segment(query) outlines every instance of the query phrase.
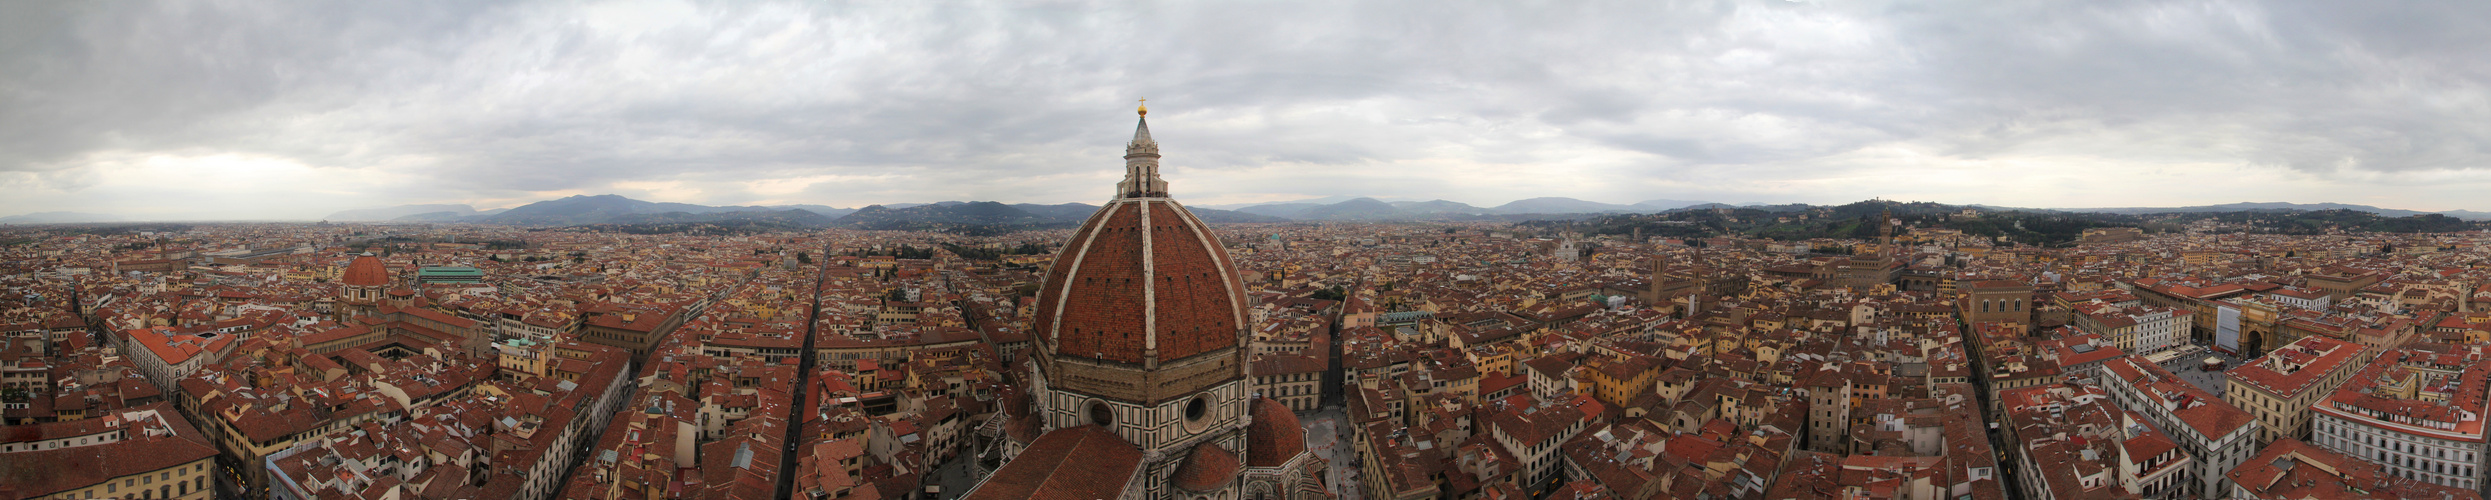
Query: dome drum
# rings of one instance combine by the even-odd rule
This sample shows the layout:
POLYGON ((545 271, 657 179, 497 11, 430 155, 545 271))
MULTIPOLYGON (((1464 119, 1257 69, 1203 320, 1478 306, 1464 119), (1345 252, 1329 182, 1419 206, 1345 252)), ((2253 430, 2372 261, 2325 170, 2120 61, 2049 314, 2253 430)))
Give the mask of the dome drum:
POLYGON ((1150 368, 1135 364, 1087 359, 1077 356, 1057 356, 1046 345, 1039 345, 1043 354, 1037 358, 1044 366, 1042 372, 1050 389, 1073 391, 1145 406, 1152 406, 1190 396, 1226 381, 1242 378, 1244 366, 1234 347, 1223 348, 1150 368))
POLYGON ((1248 403, 1252 398, 1248 381, 1233 380, 1211 388, 1154 404, 1139 404, 1099 395, 1059 390, 1050 386, 1040 408, 1045 425, 1051 429, 1099 424, 1148 452, 1179 450, 1201 442, 1218 442, 1233 449, 1243 449, 1244 431, 1250 424, 1248 403), (1200 418, 1189 418, 1196 400, 1202 402, 1200 418))

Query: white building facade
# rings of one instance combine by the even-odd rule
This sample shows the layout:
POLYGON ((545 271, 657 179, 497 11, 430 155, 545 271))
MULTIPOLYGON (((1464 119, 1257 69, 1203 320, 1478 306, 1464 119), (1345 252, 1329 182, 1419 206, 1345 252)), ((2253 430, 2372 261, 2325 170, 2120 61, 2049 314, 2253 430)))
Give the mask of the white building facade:
POLYGON ((2132 355, 2107 362, 2101 385, 2123 409, 2135 412, 2173 441, 2190 456, 2195 467, 2191 472, 2197 481, 2188 490, 2194 496, 2213 496, 2232 490, 2231 482, 2224 474, 2257 454, 2260 448, 2257 437, 2262 430, 2255 417, 2138 356, 2132 355))
POLYGON ((2448 429, 2426 427, 2430 422, 2415 421, 2411 424, 2389 421, 2403 416, 2371 412, 2356 408, 2339 408, 2330 402, 2319 405, 2313 425, 2312 441, 2319 446, 2385 465, 2391 473, 2411 479, 2454 487, 2482 491, 2488 479, 2485 474, 2491 467, 2485 463, 2486 452, 2479 424, 2479 415, 2472 415, 2476 432, 2466 433, 2448 429))
POLYGON ((2486 439, 2484 415, 2491 407, 2483 389, 2491 383, 2491 360, 2481 356, 2491 349, 2475 347, 2445 347, 2449 352, 2426 348, 2409 348, 2387 351, 2362 368, 2352 380, 2312 405, 2311 444, 2386 466, 2387 473, 2414 480, 2480 492, 2491 492, 2491 440, 2486 439))

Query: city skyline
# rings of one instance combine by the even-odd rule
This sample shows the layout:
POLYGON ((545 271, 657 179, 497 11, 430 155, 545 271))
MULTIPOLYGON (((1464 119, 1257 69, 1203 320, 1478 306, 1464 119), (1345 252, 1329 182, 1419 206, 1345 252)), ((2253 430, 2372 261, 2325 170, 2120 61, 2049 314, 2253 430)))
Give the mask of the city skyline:
MULTIPOLYGON (((1945 208, 1883 201, 1804 210, 1685 210, 1658 216, 1268 224, 1184 206, 1163 173, 1163 146, 1140 111, 1111 200, 1099 206, 964 206, 863 212, 853 226, 794 211, 706 220, 691 207, 590 196, 457 221, 486 224, 242 223, 0 226, 0 475, 0 499, 55 498, 763 499, 1286 498, 1300 500, 1455 498, 2346 498, 2480 498, 2491 486, 2481 415, 2491 410, 2491 236, 2478 221, 2324 212, 2092 217, 1945 208)), ((1338 212, 1400 210, 1365 200, 1338 212)))
POLYGON ((2408 6, 2214 0, 2043 3, 1759 0, 1496 4, 1373 0, 1228 3, 545 0, 319 4, 134 0, 24 4, 0 9, 0 477, 0 498, 532 500, 1515 499, 2476 499, 2491 490, 2491 199, 2491 62, 2479 57, 2491 3, 2408 6))
POLYGON ((1148 97, 1164 123, 1174 191, 1203 206, 1343 195, 1443 199, 1480 205, 1548 195, 1626 204, 1649 199, 1828 204, 1875 198, 2026 207, 2186 206, 2250 201, 2335 202, 2414 210, 2491 210, 2478 196, 2487 185, 2484 64, 2467 50, 2490 36, 2465 24, 2490 6, 2455 4, 2392 10, 2287 3, 2175 2, 2023 6, 1783 2, 1449 10, 1387 3, 1162 6, 1120 10, 1060 6, 626 3, 489 5, 217 6, 175 2, 30 6, 0 23, 0 110, 0 215, 72 210, 142 219, 310 219, 339 210, 424 202, 502 207, 584 193, 712 205, 859 205, 952 200, 1097 204, 1116 157, 1114 138, 1136 99, 1148 97))

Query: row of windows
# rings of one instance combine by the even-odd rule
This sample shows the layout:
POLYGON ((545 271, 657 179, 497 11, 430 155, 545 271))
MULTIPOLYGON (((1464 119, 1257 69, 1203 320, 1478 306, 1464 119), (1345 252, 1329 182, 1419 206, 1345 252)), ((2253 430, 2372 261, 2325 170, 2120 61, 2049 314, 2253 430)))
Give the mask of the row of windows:
MULTIPOLYGON (((2469 464, 2455 464, 2412 455, 2391 455, 2388 449, 2362 446, 2360 451, 2352 452, 2358 456, 2387 464, 2395 468, 2391 472, 2405 478, 2422 480, 2444 485, 2470 488, 2472 480, 2446 476, 2472 476, 2476 468, 2469 464)), ((2346 449, 2354 447, 2348 439, 2327 436, 2323 441, 2331 448, 2346 449)))
POLYGON ((2390 437, 2381 437, 2369 432, 2357 432, 2362 430, 2333 421, 2323 420, 2316 425, 2320 434, 2342 438, 2349 442, 2357 441, 2361 444, 2405 452, 2417 453, 2428 445, 2434 458, 2462 460, 2471 463, 2476 455, 2474 451, 2462 449, 2451 449, 2454 445, 2444 445, 2442 440, 2416 438, 2400 433, 2383 433, 2390 437))
POLYGON ((1315 393, 1316 386, 1307 384, 1292 384, 1290 385, 1281 385, 1269 389, 1275 394, 1268 394, 1273 397, 1304 395, 1315 393))
MULTIPOLYGON (((91 444, 100 444, 114 442, 118 432, 104 434, 100 437, 77 437, 74 442, 67 438, 44 442, 30 443, 25 446, 25 451, 32 451, 80 446, 91 444)), ((0 445, 0 452, 12 452, 19 451, 19 447, 14 444, 9 445, 0 445)))
POLYGON ((2375 460, 2394 466, 2392 473, 2402 477, 2469 489, 2475 485, 2472 478, 2477 472, 2473 462, 2476 455, 2474 451, 2440 446, 2428 446, 2429 457, 2421 455, 2426 445, 2439 445, 2439 440, 2419 439, 2400 434, 2389 434, 2390 439, 2335 422, 2322 421, 2317 424, 2320 442, 2327 447, 2363 458, 2375 460), (2390 455, 2391 451, 2402 455, 2390 455))
POLYGON ((1258 377, 1266 383, 1296 381, 1306 381, 1311 380, 1322 373, 1303 373, 1301 374, 1277 375, 1264 375, 1258 377))
MULTIPOLYGON (((100 494, 102 498, 129 498, 120 492, 125 488, 138 493, 137 498, 147 499, 158 498, 172 498, 198 491, 203 492, 208 490, 208 476, 204 474, 207 462, 199 462, 186 467, 167 470, 154 474, 125 478, 119 483, 109 482, 104 484, 105 488, 100 494), (172 475, 180 471, 183 475, 202 474, 179 482, 174 482, 172 475), (159 479, 167 484, 155 486, 159 479)), ((73 492, 61 497, 71 499, 99 499, 99 492, 90 489, 83 492, 73 492)))

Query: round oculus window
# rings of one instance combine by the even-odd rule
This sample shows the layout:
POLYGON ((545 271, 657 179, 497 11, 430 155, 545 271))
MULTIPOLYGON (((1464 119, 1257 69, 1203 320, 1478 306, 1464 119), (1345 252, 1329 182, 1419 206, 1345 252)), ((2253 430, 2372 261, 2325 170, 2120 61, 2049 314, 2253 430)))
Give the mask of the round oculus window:
POLYGON ((1199 433, 1209 428, 1210 418, 1209 397, 1198 395, 1187 402, 1184 407, 1184 419, 1183 426, 1188 433, 1199 433))
POLYGON ((1114 415, 1111 409, 1103 402, 1093 400, 1087 407, 1086 412, 1091 423, 1104 427, 1112 427, 1114 423, 1114 415))

